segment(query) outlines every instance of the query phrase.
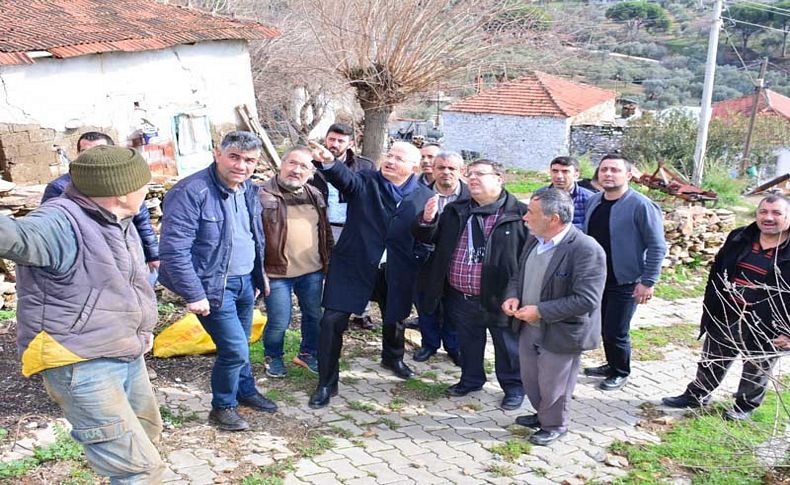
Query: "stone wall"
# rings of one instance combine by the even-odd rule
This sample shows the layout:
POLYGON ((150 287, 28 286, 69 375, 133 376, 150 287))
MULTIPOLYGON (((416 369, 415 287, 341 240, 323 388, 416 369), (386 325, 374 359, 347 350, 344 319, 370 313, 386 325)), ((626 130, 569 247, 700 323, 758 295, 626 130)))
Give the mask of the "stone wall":
POLYGON ((88 131, 99 131, 110 134, 112 138, 116 137, 115 131, 110 129, 90 126, 66 132, 60 132, 34 124, 22 124, 0 123, 0 178, 20 184, 41 184, 46 183, 59 175, 60 160, 57 151, 60 147, 70 159, 76 158, 77 152, 76 142, 82 134, 88 131))
POLYGON ((724 242, 728 233, 735 228, 735 214, 727 209, 708 209, 701 206, 683 206, 664 211, 664 229, 668 252, 662 266, 666 267, 697 262, 710 263, 724 242))
POLYGON ((478 152, 481 157, 491 158, 502 163, 508 167, 515 167, 534 170, 545 170, 550 160, 559 155, 567 155, 569 130, 567 121, 563 118, 511 116, 505 115, 464 113, 445 111, 443 114, 444 148, 448 150, 478 152))
POLYGON ((581 125, 573 125, 570 130, 570 153, 574 156, 581 156, 589 154, 592 162, 596 165, 605 154, 621 149, 623 133, 623 128, 615 126, 581 125))

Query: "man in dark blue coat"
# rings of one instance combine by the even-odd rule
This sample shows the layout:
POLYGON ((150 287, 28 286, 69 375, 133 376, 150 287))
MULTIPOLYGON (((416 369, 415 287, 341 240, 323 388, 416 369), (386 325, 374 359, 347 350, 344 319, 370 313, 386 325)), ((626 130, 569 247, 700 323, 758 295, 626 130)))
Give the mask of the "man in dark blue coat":
POLYGON ((403 363, 404 345, 404 327, 402 322, 411 311, 414 284, 421 260, 427 255, 422 246, 415 242, 410 230, 411 223, 433 193, 430 189, 418 183, 415 170, 420 160, 420 151, 412 145, 402 142, 394 143, 384 158, 379 171, 365 170, 354 173, 341 163, 337 163, 333 154, 324 147, 311 142, 314 160, 322 162, 321 171, 327 180, 341 192, 348 203, 346 224, 331 256, 323 298, 324 314, 320 325, 319 350, 319 383, 309 402, 310 407, 316 409, 326 406, 338 390, 339 360, 342 348, 342 337, 352 313, 361 314, 369 300, 377 301, 380 307, 383 323, 382 366, 392 371, 396 376, 406 379, 414 376, 413 371, 403 363))

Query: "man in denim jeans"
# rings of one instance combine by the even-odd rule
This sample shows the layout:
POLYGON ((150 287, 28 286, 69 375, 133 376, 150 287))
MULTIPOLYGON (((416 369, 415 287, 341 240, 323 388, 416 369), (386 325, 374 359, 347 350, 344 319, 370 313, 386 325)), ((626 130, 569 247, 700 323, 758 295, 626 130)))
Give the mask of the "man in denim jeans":
POLYGON ((261 292, 268 293, 264 268, 264 241, 257 187, 249 180, 261 154, 262 143, 254 133, 238 131, 226 134, 212 165, 181 180, 165 195, 160 248, 161 267, 160 283, 186 299, 188 311, 195 313, 217 347, 217 355, 211 378, 213 398, 209 421, 222 430, 237 431, 248 429, 250 424, 236 411, 239 404, 260 411, 274 413, 278 407, 257 391, 250 363, 248 341, 250 334, 255 300, 261 292))
POLYGON ((49 394, 61 408, 72 427, 71 436, 83 445, 88 463, 98 474, 109 477, 113 484, 137 484, 160 483, 165 467, 157 450, 162 428, 160 413, 146 370, 143 354, 151 348, 157 315, 155 295, 147 279, 147 269, 139 237, 132 220, 145 198, 150 172, 144 159, 133 149, 111 146, 100 146, 84 151, 70 166, 71 180, 62 196, 49 201, 27 216, 16 220, 0 216, 0 257, 16 261, 18 297, 17 318, 17 341, 24 376, 40 373, 49 394))
POLYGON ((320 191, 307 183, 315 170, 310 149, 303 147, 296 147, 287 152, 282 159, 279 173, 261 186, 260 198, 263 209, 263 226, 266 239, 265 270, 270 279, 271 292, 265 299, 268 318, 263 340, 268 376, 283 379, 288 374, 283 361, 283 344, 286 330, 291 322, 292 293, 296 294, 301 312, 301 344, 299 353, 292 362, 318 374, 317 348, 324 274, 328 265, 330 251, 333 243, 332 230, 327 217, 326 204, 320 191))

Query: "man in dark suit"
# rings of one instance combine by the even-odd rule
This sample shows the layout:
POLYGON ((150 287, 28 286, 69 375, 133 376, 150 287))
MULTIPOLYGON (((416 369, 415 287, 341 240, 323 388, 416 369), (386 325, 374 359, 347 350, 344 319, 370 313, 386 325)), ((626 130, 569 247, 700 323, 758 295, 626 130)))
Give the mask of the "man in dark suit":
POLYGON ((572 226, 574 202, 566 192, 551 187, 533 196, 523 219, 532 236, 525 245, 519 261, 520 273, 511 279, 505 294, 507 298, 502 305, 502 311, 513 318, 514 329, 520 327, 519 352, 522 382, 527 396, 537 413, 518 417, 515 423, 540 429, 530 437, 530 442, 537 445, 547 445, 567 433, 570 404, 578 373, 582 351, 596 348, 600 342, 600 302, 606 279, 605 252, 593 239, 572 226))
POLYGON ((398 377, 405 379, 413 377, 415 373, 403 363, 404 345, 404 328, 402 321, 410 314, 416 277, 421 261, 427 254, 415 241, 410 231, 411 223, 433 194, 431 190, 418 182, 415 172, 420 159, 420 151, 409 143, 395 142, 384 157, 379 171, 365 170, 354 173, 342 163, 337 163, 335 156, 324 147, 311 142, 314 160, 322 162, 321 171, 328 181, 340 191, 348 203, 346 224, 331 256, 323 298, 324 314, 320 325, 319 348, 319 382, 316 390, 310 399, 309 406, 314 409, 324 407, 338 390, 339 362, 342 346, 342 337, 352 313, 361 314, 369 300, 377 301, 381 310, 383 325, 382 366, 390 370, 398 377))

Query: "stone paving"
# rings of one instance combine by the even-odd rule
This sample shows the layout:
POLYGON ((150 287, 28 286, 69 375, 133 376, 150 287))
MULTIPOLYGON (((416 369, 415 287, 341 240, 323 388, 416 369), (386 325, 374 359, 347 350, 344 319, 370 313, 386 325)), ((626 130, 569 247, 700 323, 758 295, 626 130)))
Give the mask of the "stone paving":
MULTIPOLYGON (((693 374, 697 356, 687 349, 670 350, 663 361, 635 361, 629 385, 620 390, 607 393, 596 388, 598 379, 580 376, 573 401, 569 434, 547 447, 536 447, 512 463, 489 450, 510 440, 523 440, 523 428, 512 425, 516 416, 533 412, 527 400, 519 411, 503 411, 498 407, 502 394, 492 373, 483 390, 461 398, 401 402, 392 391, 404 383, 379 366, 377 361, 359 358, 350 360, 350 370, 341 373, 340 393, 325 410, 309 410, 306 393, 295 393, 296 405, 281 404, 281 413, 334 437, 334 446, 322 454, 297 461, 295 468, 285 479, 285 484, 414 484, 449 483, 466 484, 489 483, 496 484, 527 483, 531 484, 607 482, 625 473, 622 462, 605 451, 613 440, 655 442, 658 438, 637 425, 643 419, 640 406, 646 402, 657 403, 662 396, 680 393, 693 374)), ((261 467, 295 455, 286 437, 279 437, 262 430, 239 433, 215 433, 216 439, 206 442, 205 424, 174 430, 165 430, 164 441, 177 432, 181 447, 164 455, 169 467, 164 481, 169 484, 204 484, 228 482, 226 472, 238 466, 240 461, 229 458, 228 448, 233 445, 236 457, 261 467), (190 430, 204 430, 202 434, 189 435, 190 430)), ((699 298, 669 302, 656 299, 650 305, 640 307, 634 320, 635 327, 698 322, 701 309, 699 298)), ((157 389, 159 400, 175 413, 195 413, 204 424, 210 407, 210 395, 183 384, 157 389)), ((410 363, 425 381, 435 380, 448 384, 456 382, 460 373, 441 352, 427 363, 410 363)), ((718 394, 723 397, 733 390, 740 369, 733 369, 718 394)), ((28 446, 44 444, 50 438, 32 438, 28 446)), ((585 356, 585 365, 599 364, 585 356)), ((52 435, 49 427, 36 433, 52 435)))

